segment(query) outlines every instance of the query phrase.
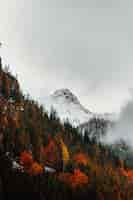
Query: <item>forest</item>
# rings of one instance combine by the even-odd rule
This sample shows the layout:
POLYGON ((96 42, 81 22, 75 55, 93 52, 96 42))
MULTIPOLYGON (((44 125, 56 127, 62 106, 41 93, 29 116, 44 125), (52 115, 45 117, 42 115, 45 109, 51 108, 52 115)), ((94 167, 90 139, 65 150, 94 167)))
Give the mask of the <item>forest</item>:
POLYGON ((109 145, 102 144, 100 141, 100 137, 105 134, 109 123, 103 119, 97 119, 95 118, 90 120, 90 130, 86 132, 82 135, 78 129, 73 127, 68 121, 62 123, 58 117, 56 111, 52 108, 50 114, 46 113, 45 106, 40 105, 30 97, 23 94, 17 79, 7 69, 3 68, 1 58, 0 61, 0 195, 2 200, 16 198, 20 199, 61 200, 75 199, 94 200, 133 200, 133 170, 132 166, 129 166, 126 159, 122 159, 109 145))

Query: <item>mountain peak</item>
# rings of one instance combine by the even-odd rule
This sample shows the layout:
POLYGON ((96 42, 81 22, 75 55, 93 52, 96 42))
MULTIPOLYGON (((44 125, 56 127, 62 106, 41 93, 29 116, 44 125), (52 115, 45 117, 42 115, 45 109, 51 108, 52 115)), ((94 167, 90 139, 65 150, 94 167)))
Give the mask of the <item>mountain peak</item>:
POLYGON ((53 98, 58 99, 62 99, 70 103, 80 104, 79 100, 78 99, 69 89, 63 88, 65 89, 60 89, 55 91, 52 95, 53 98))
POLYGON ((109 114, 103 115, 95 113, 93 113, 82 105, 78 99, 69 89, 63 88, 64 89, 59 89, 57 90, 51 95, 43 101, 46 109, 49 113, 51 111, 51 107, 52 107, 56 110, 58 115, 62 121, 68 120, 76 127, 77 127, 81 124, 87 123, 91 118, 95 117, 99 118, 110 119, 111 115, 109 114))
POLYGON ((64 88, 62 89, 56 90, 54 93, 44 100, 44 104, 46 109, 48 112, 51 111, 51 107, 52 107, 56 110, 58 115, 63 122, 67 120, 75 126, 77 127, 80 124, 89 120, 93 115, 90 111, 85 108, 84 107, 80 102, 78 99, 69 89, 64 88))

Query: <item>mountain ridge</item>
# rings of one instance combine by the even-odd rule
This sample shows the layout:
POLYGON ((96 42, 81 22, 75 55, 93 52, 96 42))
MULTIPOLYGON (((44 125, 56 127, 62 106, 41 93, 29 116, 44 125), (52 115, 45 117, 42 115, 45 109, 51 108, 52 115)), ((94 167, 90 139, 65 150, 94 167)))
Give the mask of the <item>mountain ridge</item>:
POLYGON ((76 127, 77 127, 81 124, 87 123, 90 119, 95 117, 98 118, 104 118, 108 120, 115 121, 117 120, 117 118, 115 114, 111 113, 107 113, 103 114, 95 113, 91 112, 90 110, 85 108, 80 102, 76 95, 73 94, 70 90, 66 88, 62 88, 57 90, 52 94, 46 98, 45 98, 43 102, 45 109, 49 112, 50 112, 52 107, 53 108, 56 110, 57 114, 61 120, 63 122, 67 120, 73 125, 76 127))

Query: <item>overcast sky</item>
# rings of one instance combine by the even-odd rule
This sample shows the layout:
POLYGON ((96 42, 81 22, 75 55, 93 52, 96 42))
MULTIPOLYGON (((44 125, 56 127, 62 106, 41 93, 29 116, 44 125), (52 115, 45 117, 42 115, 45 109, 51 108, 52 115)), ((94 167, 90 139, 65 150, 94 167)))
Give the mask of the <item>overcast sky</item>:
POLYGON ((129 89, 133 88, 133 0, 0 0, 0 39, 3 43, 3 47, 0 51, 4 58, 4 63, 11 64, 11 70, 14 74, 17 73, 23 90, 30 93, 34 97, 41 100, 55 90, 62 88, 68 88, 79 97, 81 103, 92 111, 103 112, 117 112, 130 96, 129 89))

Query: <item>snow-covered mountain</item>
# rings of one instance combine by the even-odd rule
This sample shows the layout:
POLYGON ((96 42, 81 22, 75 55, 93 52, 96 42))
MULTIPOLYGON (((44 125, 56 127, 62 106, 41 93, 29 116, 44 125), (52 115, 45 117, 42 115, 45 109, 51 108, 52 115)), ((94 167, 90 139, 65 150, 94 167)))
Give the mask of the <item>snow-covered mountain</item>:
POLYGON ((58 115, 62 121, 68 120, 71 123, 75 126, 79 126, 79 125, 89 121, 91 118, 96 117, 111 119, 111 121, 114 117, 114 115, 112 114, 97 114, 93 113, 87 109, 83 106, 75 95, 68 89, 62 89, 55 91, 53 94, 43 100, 43 102, 45 109, 49 112, 50 112, 52 107, 56 110, 58 115))

